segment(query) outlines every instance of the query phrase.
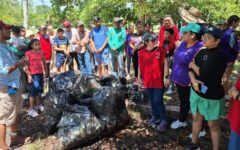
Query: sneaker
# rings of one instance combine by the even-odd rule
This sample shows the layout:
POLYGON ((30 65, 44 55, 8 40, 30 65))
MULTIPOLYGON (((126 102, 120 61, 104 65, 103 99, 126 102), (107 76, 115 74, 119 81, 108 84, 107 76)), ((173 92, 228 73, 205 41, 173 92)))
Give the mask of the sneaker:
MULTIPOLYGON (((199 133, 199 138, 204 137, 206 135, 206 131, 204 130, 199 133)), ((192 139, 192 132, 188 137, 191 139, 192 139)))
POLYGON ((33 109, 29 109, 28 114, 29 116, 33 117, 33 118, 38 116, 38 112, 37 111, 33 109))
POLYGON ((167 95, 172 95, 174 91, 173 90, 171 86, 170 85, 166 92, 167 95))
POLYGON ((29 96, 29 94, 27 93, 23 94, 22 95, 23 100, 27 100, 29 96))
POLYGON ((162 122, 157 126, 157 130, 161 132, 165 132, 167 129, 168 124, 167 121, 163 120, 164 121, 160 121, 162 122))
POLYGON ((45 111, 44 110, 44 106, 41 105, 37 107, 37 110, 41 112, 45 111))
POLYGON ((176 129, 187 126, 187 122, 186 121, 182 122, 181 122, 178 120, 176 121, 171 124, 171 128, 174 129, 176 129))
POLYGON ((194 144, 192 143, 184 147, 184 150, 200 150, 200 146, 198 144, 194 144))
POLYGON ((155 128, 160 121, 160 120, 153 116, 152 115, 151 119, 148 120, 148 126, 151 127, 155 128))

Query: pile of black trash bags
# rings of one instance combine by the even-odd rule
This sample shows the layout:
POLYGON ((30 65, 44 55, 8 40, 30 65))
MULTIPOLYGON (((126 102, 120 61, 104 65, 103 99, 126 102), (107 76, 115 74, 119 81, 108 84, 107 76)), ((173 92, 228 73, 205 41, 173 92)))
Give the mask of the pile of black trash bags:
POLYGON ((90 141, 93 141, 110 134, 126 125, 129 120, 128 112, 126 108, 125 101, 128 98, 137 98, 135 88, 131 85, 127 85, 125 78, 118 79, 111 75, 100 80, 96 80, 94 77, 77 74, 74 72, 69 71, 55 76, 50 83, 50 90, 44 102, 45 103, 45 107, 47 130, 49 134, 57 133, 59 149, 70 149, 84 145, 90 141))

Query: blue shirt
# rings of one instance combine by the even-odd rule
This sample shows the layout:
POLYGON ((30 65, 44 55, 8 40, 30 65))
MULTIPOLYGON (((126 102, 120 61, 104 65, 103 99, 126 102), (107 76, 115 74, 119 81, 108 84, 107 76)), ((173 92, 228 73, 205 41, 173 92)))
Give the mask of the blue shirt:
MULTIPOLYGON (((91 38, 94 42, 96 49, 97 49, 101 48, 105 41, 108 36, 108 28, 105 26, 101 25, 100 27, 94 27, 90 34, 90 40, 91 38)), ((106 46, 103 51, 103 53, 105 53, 109 52, 108 46, 106 46)))
POLYGON ((65 37, 62 39, 58 38, 60 37, 55 37, 53 40, 53 45, 60 47, 60 46, 65 45, 69 45, 70 43, 68 38, 66 37, 65 37))
POLYGON ((14 55, 9 48, 9 46, 0 43, 0 85, 5 85, 10 86, 16 88, 20 88, 21 81, 20 80, 20 74, 19 69, 14 70, 12 73, 9 73, 9 67, 15 64, 16 64, 16 59, 14 55))

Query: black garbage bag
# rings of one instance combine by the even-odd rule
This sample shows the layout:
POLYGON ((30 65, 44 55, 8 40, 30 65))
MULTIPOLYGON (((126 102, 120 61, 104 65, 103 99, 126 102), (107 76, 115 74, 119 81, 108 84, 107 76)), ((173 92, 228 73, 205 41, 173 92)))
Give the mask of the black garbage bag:
POLYGON ((103 127, 99 121, 95 116, 94 114, 90 112, 88 108, 86 106, 72 105, 68 105, 65 109, 63 113, 62 117, 58 125, 59 129, 57 133, 58 139, 59 137, 58 144, 61 149, 71 149, 86 143, 99 137, 99 136, 103 130, 103 127))
POLYGON ((61 118, 63 111, 67 103, 68 104, 70 100, 70 95, 68 93, 60 92, 61 93, 54 91, 50 91, 47 96, 45 100, 44 101, 45 111, 46 121, 47 131, 48 133, 52 133, 56 131, 57 130, 56 126, 59 122, 61 118))
POLYGON ((77 78, 77 76, 74 71, 70 71, 60 74, 57 75, 52 78, 52 82, 50 84, 50 89, 53 90, 61 92, 71 93, 73 90, 74 84, 77 78))
POLYGON ((93 95, 92 108, 92 110, 96 116, 100 119, 105 126, 106 130, 106 133, 110 133, 116 129, 121 127, 126 124, 129 118, 128 112, 126 108, 125 101, 125 94, 118 88, 116 88, 104 86, 102 90, 97 92, 93 95))
POLYGON ((73 91, 71 93, 78 99, 82 99, 87 96, 93 95, 96 91, 100 90, 102 87, 92 76, 80 75, 76 80, 73 86, 73 91))
POLYGON ((117 79, 114 75, 110 75, 105 77, 104 77, 101 79, 99 81, 102 86, 114 86, 118 84, 119 83, 118 78, 117 79))
POLYGON ((137 85, 133 85, 134 84, 126 86, 128 87, 128 100, 139 104, 145 103, 149 101, 149 99, 147 91, 144 89, 139 89, 137 85))

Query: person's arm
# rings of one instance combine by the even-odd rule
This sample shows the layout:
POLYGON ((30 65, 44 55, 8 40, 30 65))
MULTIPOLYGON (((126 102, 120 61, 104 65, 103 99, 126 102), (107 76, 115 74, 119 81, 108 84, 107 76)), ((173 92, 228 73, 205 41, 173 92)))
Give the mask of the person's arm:
POLYGON ((234 48, 234 46, 237 41, 236 42, 237 38, 237 34, 234 32, 230 34, 229 46, 232 48, 234 48))
POLYGON ((190 80, 194 89, 196 89, 194 90, 199 92, 200 88, 199 90, 199 84, 203 84, 203 83, 195 78, 195 75, 192 70, 189 70, 188 74, 190 78, 190 80))
POLYGON ((56 45, 53 46, 53 47, 55 51, 62 52, 64 52, 64 49, 61 48, 56 45))
POLYGON ((115 50, 117 50, 125 44, 126 40, 126 33, 125 29, 122 28, 122 35, 119 43, 117 44, 115 48, 117 49, 115 50))
POLYGON ((43 66, 44 68, 45 77, 48 77, 49 76, 48 71, 47 65, 44 55, 42 55, 43 66))
POLYGON ((11 73, 17 69, 25 64, 29 63, 28 62, 28 61, 24 56, 22 59, 18 61, 13 65, 9 66, 5 66, 5 64, 3 62, 3 58, 0 59, 0 74, 2 75, 6 75, 11 73))
POLYGON ((104 43, 100 49, 98 49, 98 52, 102 52, 108 43, 108 38, 107 36, 104 42, 104 43))
POLYGON ((170 82, 169 81, 169 64, 167 59, 165 56, 164 61, 164 86, 167 87, 168 87, 170 82))
POLYGON ((114 45, 113 42, 113 37, 111 33, 112 32, 110 31, 114 29, 109 29, 111 30, 108 32, 108 41, 109 47, 110 47, 112 51, 116 51, 116 48, 112 45, 114 45))
POLYGON ((191 68, 199 77, 200 73, 200 70, 198 66, 192 61, 191 63, 190 61, 189 68, 191 68))

